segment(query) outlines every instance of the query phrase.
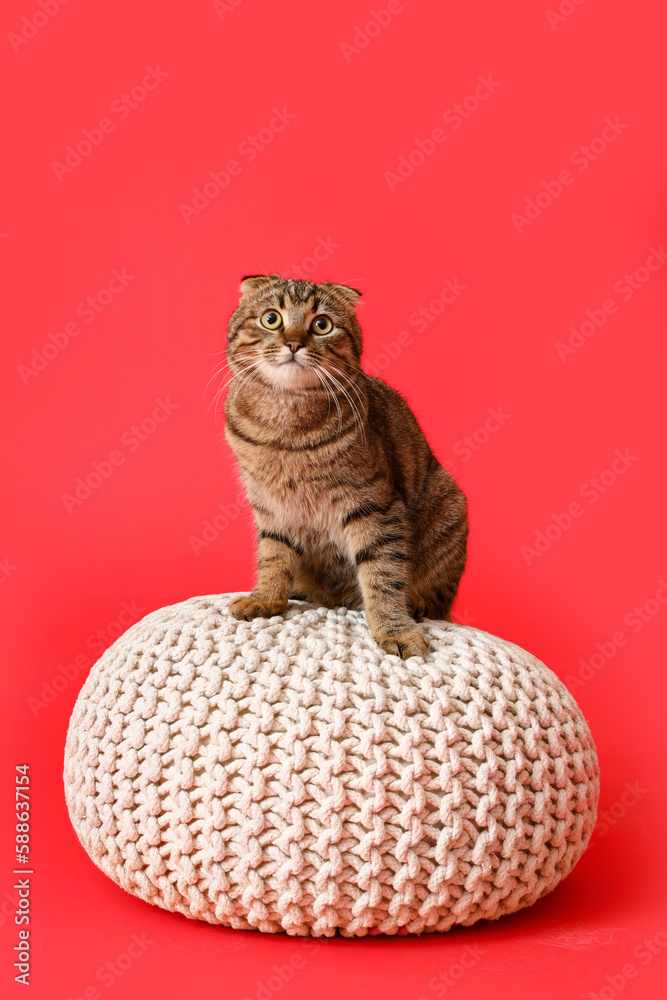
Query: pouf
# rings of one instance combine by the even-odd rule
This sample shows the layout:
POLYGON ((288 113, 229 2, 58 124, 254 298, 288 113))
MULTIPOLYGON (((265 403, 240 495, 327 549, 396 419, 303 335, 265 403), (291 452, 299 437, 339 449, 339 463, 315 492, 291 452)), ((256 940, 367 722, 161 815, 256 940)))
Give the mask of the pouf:
POLYGON ((283 616, 239 622, 226 612, 232 595, 197 597, 150 614, 120 637, 92 668, 73 709, 66 745, 64 780, 69 814, 80 841, 96 865, 123 888, 146 901, 190 917, 235 928, 315 936, 417 933, 493 919, 531 905, 568 875, 585 850, 595 822, 599 788, 596 750, 584 717, 568 690, 540 661, 517 646, 470 627, 426 620, 431 649, 427 657, 403 661, 376 646, 362 613, 294 602, 283 616))

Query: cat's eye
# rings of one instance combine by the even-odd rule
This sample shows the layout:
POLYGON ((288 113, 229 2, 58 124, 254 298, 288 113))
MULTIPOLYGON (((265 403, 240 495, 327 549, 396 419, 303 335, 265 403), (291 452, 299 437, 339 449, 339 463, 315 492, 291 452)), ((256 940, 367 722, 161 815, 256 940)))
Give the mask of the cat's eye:
POLYGON ((269 310, 264 312, 260 320, 262 326, 269 330, 276 330, 280 328, 282 324, 282 317, 280 313, 275 310, 269 310))
POLYGON ((324 335, 330 333, 333 328, 333 324, 331 320, 328 316, 321 315, 316 317, 311 325, 311 328, 313 332, 320 335, 324 335))

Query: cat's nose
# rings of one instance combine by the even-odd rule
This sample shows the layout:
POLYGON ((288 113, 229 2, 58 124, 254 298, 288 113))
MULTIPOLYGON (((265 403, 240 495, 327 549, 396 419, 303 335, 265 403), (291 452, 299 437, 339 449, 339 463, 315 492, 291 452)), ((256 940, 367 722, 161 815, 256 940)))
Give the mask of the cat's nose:
POLYGON ((294 340, 286 341, 286 345, 290 351, 294 354, 301 348, 304 346, 301 342, 294 340))

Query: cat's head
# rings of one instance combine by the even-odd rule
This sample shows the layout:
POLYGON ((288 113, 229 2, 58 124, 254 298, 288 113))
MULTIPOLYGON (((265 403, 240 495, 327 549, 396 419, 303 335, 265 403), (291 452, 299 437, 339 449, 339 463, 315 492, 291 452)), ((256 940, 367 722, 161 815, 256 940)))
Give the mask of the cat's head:
POLYGON ((282 391, 302 389, 334 379, 345 385, 353 371, 359 371, 362 346, 361 331, 356 317, 355 308, 361 293, 349 287, 328 282, 317 284, 305 281, 284 279, 277 274, 244 277, 241 284, 241 300, 230 320, 227 347, 227 356, 231 368, 236 374, 257 372, 265 383, 282 391))

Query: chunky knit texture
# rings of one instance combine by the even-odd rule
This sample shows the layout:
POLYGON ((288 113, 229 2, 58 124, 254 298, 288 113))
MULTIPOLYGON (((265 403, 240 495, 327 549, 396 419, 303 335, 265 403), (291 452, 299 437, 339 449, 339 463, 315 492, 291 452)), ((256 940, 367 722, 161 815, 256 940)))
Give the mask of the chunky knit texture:
POLYGON ((65 756, 65 796, 76 833, 93 861, 124 889, 153 904, 211 923, 299 935, 429 932, 512 913, 535 902, 567 876, 585 850, 595 822, 598 794, 598 761, 589 729, 573 697, 551 671, 521 648, 473 628, 439 622, 424 622, 432 647, 427 659, 401 660, 383 653, 371 638, 363 613, 294 603, 284 616, 241 623, 227 615, 228 595, 195 598, 150 614, 120 637, 94 666, 79 695, 70 723, 65 756))

